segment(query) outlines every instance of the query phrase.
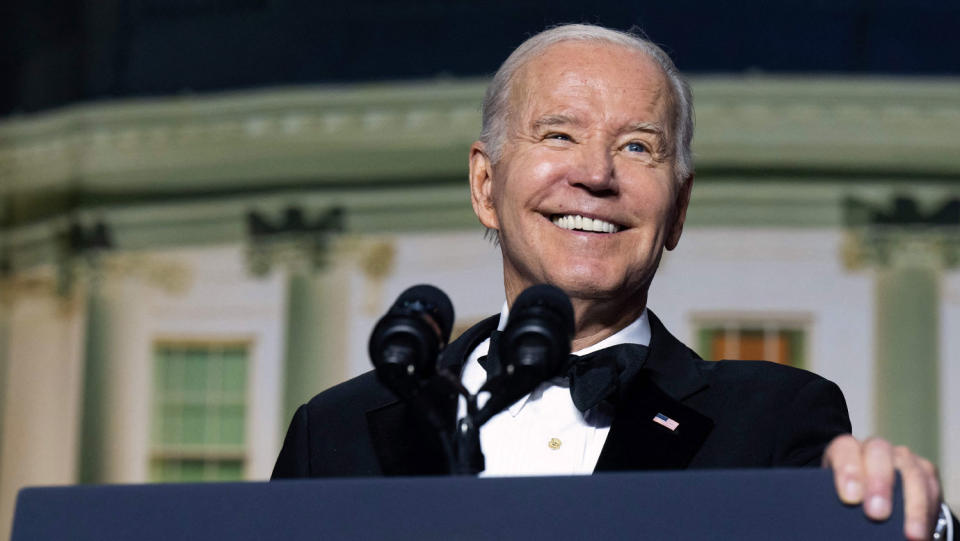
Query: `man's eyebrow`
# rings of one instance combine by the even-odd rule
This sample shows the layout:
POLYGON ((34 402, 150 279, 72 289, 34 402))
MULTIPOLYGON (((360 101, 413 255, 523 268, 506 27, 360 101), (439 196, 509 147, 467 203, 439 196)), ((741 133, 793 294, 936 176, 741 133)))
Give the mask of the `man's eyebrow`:
POLYGON ((624 133, 635 132, 639 132, 650 133, 662 137, 665 135, 665 131, 661 124, 648 122, 635 122, 637 123, 632 123, 625 126, 624 133))
POLYGON ((566 125, 580 126, 582 123, 574 116, 563 114, 550 114, 539 117, 532 125, 535 130, 547 127, 566 125))

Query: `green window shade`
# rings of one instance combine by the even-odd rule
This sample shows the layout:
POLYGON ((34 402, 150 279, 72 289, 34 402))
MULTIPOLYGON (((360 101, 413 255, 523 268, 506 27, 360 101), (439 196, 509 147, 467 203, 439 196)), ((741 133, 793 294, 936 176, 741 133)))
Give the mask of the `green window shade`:
POLYGON ((151 444, 150 479, 157 482, 184 482, 238 480, 243 478, 245 455, 246 396, 248 363, 248 348, 246 344, 227 343, 161 343, 155 347, 155 376, 151 444))

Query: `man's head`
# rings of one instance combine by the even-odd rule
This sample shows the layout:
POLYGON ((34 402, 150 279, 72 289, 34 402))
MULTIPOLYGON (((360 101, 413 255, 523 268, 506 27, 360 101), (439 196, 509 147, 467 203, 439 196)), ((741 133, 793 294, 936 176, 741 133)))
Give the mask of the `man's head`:
POLYGON ((667 77, 672 95, 671 139, 678 181, 685 181, 693 172, 691 145, 694 128, 694 118, 692 98, 690 87, 666 52, 654 43, 636 35, 594 25, 570 24, 555 27, 536 34, 517 47, 499 68, 487 89, 482 107, 482 126, 479 140, 484 143, 492 159, 498 161, 505 140, 509 115, 509 101, 515 75, 528 61, 536 57, 552 45, 564 41, 574 41, 615 44, 634 49, 646 54, 659 65, 667 77))
POLYGON ((689 91, 661 50, 627 35, 593 27, 574 26, 556 28, 530 39, 513 54, 497 75, 504 88, 489 91, 483 137, 471 148, 470 169, 472 203, 482 224, 498 233, 504 261, 505 288, 510 301, 525 288, 536 283, 550 283, 563 289, 582 310, 621 313, 631 305, 641 309, 664 247, 671 250, 679 240, 689 196, 690 180, 689 150, 690 126, 678 119, 676 111, 690 111, 689 91))

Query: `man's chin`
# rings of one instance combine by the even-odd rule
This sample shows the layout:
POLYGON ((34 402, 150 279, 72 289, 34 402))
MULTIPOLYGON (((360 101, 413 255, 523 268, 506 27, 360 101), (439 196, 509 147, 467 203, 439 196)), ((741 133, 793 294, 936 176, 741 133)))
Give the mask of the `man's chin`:
POLYGON ((598 301, 605 304, 614 301, 629 303, 644 297, 647 285, 633 281, 625 281, 624 276, 637 276, 627 271, 614 272, 610 267, 587 266, 560 268, 556 265, 550 269, 542 269, 542 274, 536 273, 526 276, 519 273, 514 273, 505 267, 505 278, 508 294, 517 295, 530 286, 542 283, 550 284, 562 290, 574 301, 598 301))
POLYGON ((590 276, 575 275, 573 276, 565 276, 551 277, 551 284, 563 290, 571 299, 586 300, 607 301, 618 298, 622 299, 630 296, 635 292, 620 281, 611 280, 604 276, 588 275, 590 276))

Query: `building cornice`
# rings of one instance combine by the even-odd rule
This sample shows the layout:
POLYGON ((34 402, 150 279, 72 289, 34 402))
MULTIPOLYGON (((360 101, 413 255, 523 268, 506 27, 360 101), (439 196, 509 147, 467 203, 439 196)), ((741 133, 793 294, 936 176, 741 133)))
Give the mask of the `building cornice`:
MULTIPOLYGON (((345 234, 478 227, 470 209, 466 183, 467 149, 478 133, 485 80, 448 80, 336 86, 278 88, 205 95, 188 95, 80 104, 39 114, 0 120, 0 218, 5 238, 1 255, 17 268, 52 259, 73 226, 108 222, 115 246, 133 249, 171 244, 243 241, 248 213, 280 213, 293 206, 307 213, 343 210, 345 234)), ((697 114, 694 154, 698 173, 690 224, 820 226, 842 225, 843 199, 851 194, 883 202, 905 186, 935 202, 950 194, 960 174, 960 79, 903 79, 823 77, 703 76, 692 78, 697 114)))
MULTIPOLYGON (((486 81, 468 80, 365 85, 282 88, 207 95, 191 95, 82 104, 36 115, 8 118, 0 122, 0 170, 4 192, 17 194, 48 190, 112 194, 133 193, 162 194, 324 184, 328 182, 398 181, 463 177, 468 147, 480 130, 479 106, 486 81)), ((698 170, 743 168, 863 170, 948 175, 960 172, 960 79, 895 79, 808 77, 714 77, 693 78, 697 119, 694 153, 698 170)))

